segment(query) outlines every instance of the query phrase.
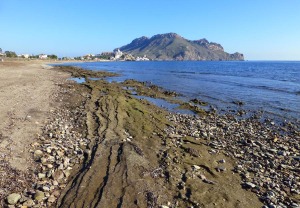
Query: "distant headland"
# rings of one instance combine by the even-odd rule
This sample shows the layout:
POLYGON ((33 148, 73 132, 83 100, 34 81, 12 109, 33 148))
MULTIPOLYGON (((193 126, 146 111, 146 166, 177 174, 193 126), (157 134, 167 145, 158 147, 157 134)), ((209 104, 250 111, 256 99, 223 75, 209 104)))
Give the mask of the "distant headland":
POLYGON ((237 52, 233 54, 230 54, 224 51, 223 46, 217 43, 211 42, 205 39, 194 40, 190 40, 186 39, 175 33, 168 33, 166 34, 159 34, 155 35, 150 38, 144 36, 133 40, 131 43, 126 45, 119 48, 123 53, 130 54, 135 57, 146 57, 152 60, 191 60, 214 61, 222 61, 235 60, 244 61, 244 55, 237 52))

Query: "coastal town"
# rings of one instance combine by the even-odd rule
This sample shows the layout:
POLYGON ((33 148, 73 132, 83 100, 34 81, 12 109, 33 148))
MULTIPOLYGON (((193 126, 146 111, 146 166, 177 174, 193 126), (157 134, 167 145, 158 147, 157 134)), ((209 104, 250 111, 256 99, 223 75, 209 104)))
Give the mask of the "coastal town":
POLYGON ((48 55, 43 53, 35 55, 26 53, 24 54, 17 54, 16 52, 12 51, 5 51, 0 48, 0 60, 4 61, 3 60, 3 58, 10 58, 23 59, 34 60, 38 59, 45 60, 54 60, 75 61, 150 61, 150 59, 145 55, 142 57, 136 56, 136 57, 131 54, 125 53, 117 49, 112 52, 104 52, 97 54, 88 54, 80 56, 74 57, 64 57, 66 56, 60 57, 59 56, 52 54, 48 54, 48 55))

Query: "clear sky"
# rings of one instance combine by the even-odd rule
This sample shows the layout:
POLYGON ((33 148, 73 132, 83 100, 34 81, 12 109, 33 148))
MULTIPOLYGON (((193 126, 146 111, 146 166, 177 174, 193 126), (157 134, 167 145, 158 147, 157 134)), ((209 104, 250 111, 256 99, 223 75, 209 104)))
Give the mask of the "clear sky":
POLYGON ((135 38, 146 36, 150 37, 156 34, 174 32, 188 39, 194 40, 204 38, 221 44, 227 52, 233 53, 237 51, 245 54, 246 60, 300 60, 300 0, 187 0, 183 1, 175 0, 149 0, 145 1, 137 0, 55 0, 48 1, 40 0, 0 0, 0 49, 14 51, 19 54, 24 53, 36 54, 44 53, 48 54, 52 53, 62 56, 77 56, 89 53, 99 53, 103 51, 109 51, 129 43, 135 38))

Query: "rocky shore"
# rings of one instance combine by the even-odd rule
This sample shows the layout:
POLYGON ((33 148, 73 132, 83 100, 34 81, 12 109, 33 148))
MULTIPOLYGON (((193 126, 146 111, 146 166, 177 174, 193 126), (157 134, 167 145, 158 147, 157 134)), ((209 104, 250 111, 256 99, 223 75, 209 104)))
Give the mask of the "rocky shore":
MULTIPOLYGON (((299 147, 300 133, 294 125, 290 123, 286 123, 281 126, 276 126, 270 121, 266 120, 263 124, 256 118, 252 118, 245 120, 238 120, 233 116, 225 115, 221 116, 217 115, 210 115, 203 117, 175 114, 168 116, 169 120, 176 123, 175 127, 170 127, 165 131, 169 134, 177 136, 172 145, 182 149, 182 144, 186 142, 191 142, 196 145, 204 144, 209 147, 208 152, 213 155, 222 153, 236 160, 236 164, 232 170, 227 170, 224 166, 226 160, 220 160, 214 169, 221 172, 226 171, 232 171, 240 175, 242 179, 241 186, 248 191, 254 192, 265 205, 265 207, 299 207, 300 193, 299 162, 300 160, 299 155, 300 145, 299 147), (184 139, 191 136, 192 141, 184 139)), ((210 183, 215 183, 212 181, 207 181, 207 176, 203 175, 203 170, 197 173, 198 177, 205 180, 210 183)), ((196 154, 192 148, 185 150, 192 154, 196 154)))
MULTIPOLYGON (((6 207, 147 207, 262 207, 299 207, 300 202, 299 157, 299 129, 289 122, 279 126, 268 120, 262 121, 257 117, 238 119, 231 115, 217 115, 213 112, 196 115, 186 115, 167 112, 143 99, 137 99, 132 94, 132 90, 141 95, 170 99, 177 95, 159 88, 131 80, 123 83, 110 83, 100 79, 109 75, 67 67, 60 67, 55 70, 71 73, 77 77, 87 77, 86 82, 80 85, 66 81, 59 84, 59 89, 54 96, 56 101, 62 103, 59 108, 52 109, 50 118, 28 150, 30 152, 35 165, 27 174, 15 174, 11 181, 17 181, 13 189, 8 188, 3 192, 2 205, 6 207), (88 77, 97 77, 101 80, 89 80, 88 77), (21 179, 27 180, 25 185, 21 185, 21 179)), ((10 165, 3 159, 1 166, 10 165)), ((7 168, 6 174, 13 172, 7 168)), ((10 187, 6 184, 0 184, 4 187, 10 187)))

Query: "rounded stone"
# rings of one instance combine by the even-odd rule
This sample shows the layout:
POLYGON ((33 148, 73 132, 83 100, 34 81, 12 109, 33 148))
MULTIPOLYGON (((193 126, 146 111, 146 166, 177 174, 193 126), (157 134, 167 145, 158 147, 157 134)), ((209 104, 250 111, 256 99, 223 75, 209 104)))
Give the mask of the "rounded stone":
POLYGON ((43 152, 40 150, 36 150, 34 153, 34 155, 39 156, 43 155, 43 152))
POLYGON ((21 196, 22 195, 15 193, 10 194, 7 198, 7 202, 12 205, 14 205, 20 200, 21 196))
POLYGON ((54 168, 53 167, 53 165, 51 164, 47 164, 47 167, 50 169, 54 168))
POLYGON ((41 179, 45 178, 46 176, 46 174, 42 173, 38 173, 38 178, 41 179))
POLYGON ((43 156, 43 152, 40 150, 36 150, 34 153, 34 159, 37 160, 38 160, 43 156))
POLYGON ((22 206, 28 207, 32 207, 36 204, 35 203, 32 199, 30 199, 22 204, 24 205, 22 206))
POLYGON ((34 199, 38 201, 42 201, 43 200, 45 196, 44 192, 40 191, 36 191, 36 193, 34 197, 34 199))

